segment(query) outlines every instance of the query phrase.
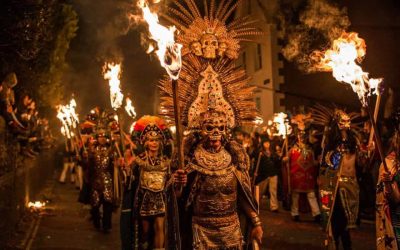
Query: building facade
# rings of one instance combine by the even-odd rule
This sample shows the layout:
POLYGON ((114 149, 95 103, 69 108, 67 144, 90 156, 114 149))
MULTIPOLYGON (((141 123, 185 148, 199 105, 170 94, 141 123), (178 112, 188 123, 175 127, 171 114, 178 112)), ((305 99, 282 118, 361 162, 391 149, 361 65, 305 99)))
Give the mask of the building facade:
POLYGON ((284 77, 280 75, 283 67, 283 63, 279 56, 280 50, 278 42, 278 33, 276 26, 272 21, 272 16, 277 6, 277 0, 270 1, 266 0, 250 0, 243 1, 239 9, 239 15, 250 15, 259 21, 256 25, 265 33, 257 39, 256 43, 253 42, 244 44, 242 52, 237 64, 244 67, 247 73, 251 78, 251 84, 257 87, 255 91, 255 100, 257 107, 260 112, 261 116, 265 122, 271 119, 274 113, 285 111, 285 107, 281 105, 284 94, 280 93, 281 86, 284 82, 284 77))

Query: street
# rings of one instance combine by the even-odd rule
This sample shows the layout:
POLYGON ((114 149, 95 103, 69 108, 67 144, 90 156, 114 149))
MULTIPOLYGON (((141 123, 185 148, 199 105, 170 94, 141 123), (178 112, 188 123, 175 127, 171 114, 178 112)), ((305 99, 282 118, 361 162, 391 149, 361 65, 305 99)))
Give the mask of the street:
MULTIPOLYGON (((68 183, 63 184, 53 181, 49 185, 52 190, 50 195, 52 202, 48 204, 48 212, 43 214, 40 218, 36 232, 33 232, 32 236, 26 247, 29 249, 74 249, 78 250, 99 249, 120 249, 119 230, 119 216, 118 212, 113 214, 113 230, 108 234, 95 230, 89 219, 89 208, 77 202, 78 191, 73 184, 68 183)), ((305 249, 310 250, 323 249, 324 235, 321 228, 313 222, 311 215, 301 215, 301 222, 292 222, 290 213, 281 209, 279 213, 273 213, 268 210, 265 197, 261 203, 261 209, 260 211, 264 225, 264 236, 262 250, 277 249, 287 250, 292 249, 305 249)), ((352 232, 353 248, 362 250, 375 249, 375 229, 373 224, 369 223, 362 223, 360 228, 352 232)))

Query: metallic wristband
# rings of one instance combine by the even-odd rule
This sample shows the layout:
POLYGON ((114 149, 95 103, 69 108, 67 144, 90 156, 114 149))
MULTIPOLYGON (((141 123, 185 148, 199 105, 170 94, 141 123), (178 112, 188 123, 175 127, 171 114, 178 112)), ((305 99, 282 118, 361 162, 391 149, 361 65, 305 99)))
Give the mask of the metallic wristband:
POLYGON ((261 226, 262 224, 261 220, 258 215, 254 215, 256 216, 251 217, 251 220, 252 224, 254 227, 261 226))

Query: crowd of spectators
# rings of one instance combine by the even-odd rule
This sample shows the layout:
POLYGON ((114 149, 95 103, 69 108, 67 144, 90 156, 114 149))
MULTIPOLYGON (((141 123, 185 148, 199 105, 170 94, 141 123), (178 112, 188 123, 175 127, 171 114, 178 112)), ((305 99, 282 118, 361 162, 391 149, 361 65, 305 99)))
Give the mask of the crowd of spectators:
POLYGON ((54 139, 51 133, 48 119, 41 117, 38 111, 35 99, 26 91, 19 91, 17 95, 14 90, 18 83, 17 77, 15 73, 8 73, 2 80, 0 86, 0 172, 0 176, 14 169, 17 165, 17 159, 34 158, 38 155, 41 150, 49 148, 53 145, 54 139))

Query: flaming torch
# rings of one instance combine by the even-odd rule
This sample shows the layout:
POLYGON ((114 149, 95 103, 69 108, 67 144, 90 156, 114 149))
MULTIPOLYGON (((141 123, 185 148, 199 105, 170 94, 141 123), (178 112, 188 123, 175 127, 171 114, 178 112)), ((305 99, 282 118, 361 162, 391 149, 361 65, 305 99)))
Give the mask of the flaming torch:
POLYGON ((358 64, 361 63, 366 53, 366 45, 364 40, 358 37, 358 34, 353 32, 349 33, 344 32, 341 37, 334 41, 331 48, 324 52, 317 51, 312 54, 312 58, 318 62, 316 68, 321 71, 331 72, 337 81, 349 84, 357 94, 362 105, 364 107, 368 110, 371 124, 375 133, 375 137, 381 160, 387 173, 388 170, 383 151, 381 139, 374 118, 376 116, 379 109, 379 101, 380 95, 379 90, 379 86, 383 79, 381 78, 375 79, 369 77, 369 72, 364 72, 358 64), (375 110, 375 115, 373 115, 370 105, 370 98, 372 94, 378 95, 375 110))
POLYGON ((120 63, 106 63, 103 68, 103 75, 104 79, 108 80, 110 89, 110 98, 111 106, 117 113, 117 117, 115 117, 118 122, 120 129, 120 135, 122 147, 124 148, 124 144, 122 140, 123 136, 122 135, 122 128, 121 121, 119 113, 119 109, 122 105, 124 96, 121 91, 120 87, 121 65, 120 63))
POLYGON ((287 135, 291 134, 292 129, 291 128, 288 121, 288 115, 285 113, 281 112, 279 113, 275 113, 273 119, 272 123, 275 125, 276 130, 274 134, 272 135, 277 136, 282 136, 283 140, 287 138, 287 135))
MULTIPOLYGON (((103 76, 105 80, 108 80, 110 89, 110 99, 112 108, 117 112, 117 117, 115 117, 118 122, 119 126, 120 140, 122 151, 125 152, 124 134, 122 128, 123 128, 122 123, 122 118, 119 111, 123 103, 124 94, 123 96, 120 86, 121 64, 119 63, 106 63, 103 68, 103 76)), ((119 169, 114 165, 114 193, 118 201, 120 197, 119 186, 119 169)), ((116 149, 120 157, 123 158, 124 156, 120 151, 118 146, 116 142, 116 149)))
POLYGON ((106 63, 103 68, 103 78, 109 81, 110 93, 110 97, 111 105, 114 110, 116 110, 122 106, 123 100, 123 95, 120 88, 120 80, 121 68, 121 64, 111 63, 106 63))
POLYGON ((65 105, 58 105, 57 108, 57 117, 61 122, 62 124, 61 133, 65 136, 66 140, 66 146, 68 151, 67 142, 67 140, 74 140, 72 139, 79 140, 75 136, 73 132, 73 129, 78 129, 77 133, 85 150, 86 150, 85 146, 84 146, 78 125, 79 124, 79 120, 78 115, 75 110, 76 106, 76 102, 74 98, 72 98, 69 104, 65 105))
POLYGON ((133 119, 136 118, 136 114, 137 116, 134 106, 133 107, 132 103, 131 99, 127 97, 126 99, 126 103, 125 107, 124 107, 129 116, 133 119))
POLYGON ((181 51, 182 45, 175 42, 174 35, 176 29, 174 26, 168 27, 162 26, 159 22, 157 14, 151 12, 146 1, 144 0, 138 0, 138 7, 142 10, 143 18, 148 25, 150 35, 150 39, 154 40, 157 44, 157 48, 148 48, 150 52, 154 50, 160 62, 161 66, 165 68, 166 71, 171 79, 172 83, 173 96, 175 120, 177 145, 178 147, 178 160, 179 168, 183 169, 184 157, 182 145, 182 136, 181 117, 178 96, 178 82, 180 71, 182 66, 181 55, 181 51))
MULTIPOLYGON (((275 113, 272 122, 273 127, 274 125, 274 130, 273 135, 276 136, 281 136, 284 140, 283 146, 281 150, 282 150, 282 155, 284 151, 285 153, 286 158, 289 158, 289 146, 288 135, 290 135, 292 131, 292 127, 290 126, 288 116, 286 113, 281 112, 279 113, 275 113)), ((287 189, 288 187, 287 194, 290 198, 291 196, 291 190, 290 169, 290 165, 288 160, 285 164, 287 179, 287 189)))
POLYGON ((69 128, 69 122, 70 124, 69 115, 66 111, 65 107, 62 105, 58 105, 57 108, 57 118, 61 121, 62 125, 61 130, 62 135, 65 137, 65 141, 66 151, 69 152, 68 141, 69 140, 71 139, 71 132, 69 128))

